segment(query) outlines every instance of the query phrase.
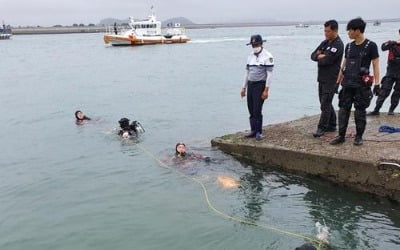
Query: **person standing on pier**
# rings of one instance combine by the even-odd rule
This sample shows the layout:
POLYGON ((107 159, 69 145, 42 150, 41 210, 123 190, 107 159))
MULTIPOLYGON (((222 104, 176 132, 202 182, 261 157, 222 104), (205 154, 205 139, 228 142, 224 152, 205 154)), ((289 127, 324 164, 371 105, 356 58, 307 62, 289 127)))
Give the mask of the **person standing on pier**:
POLYGON ((344 45, 341 39, 338 35, 338 24, 336 20, 330 20, 325 22, 324 27, 325 40, 319 45, 311 55, 312 60, 318 63, 318 91, 321 113, 318 125, 317 130, 313 135, 315 137, 319 137, 325 134, 325 132, 332 132, 336 131, 336 114, 332 104, 332 102, 337 86, 336 82, 340 69, 340 65, 342 60, 344 45))
MULTIPOLYGON (((394 84, 394 90, 391 97, 391 104, 389 110, 388 115, 394 115, 394 109, 398 106, 400 97, 400 40, 395 41, 388 41, 382 44, 381 49, 384 51, 388 51, 387 69, 386 74, 383 78, 381 82, 381 88, 378 93, 378 97, 376 101, 376 105, 373 111, 367 114, 372 116, 375 115, 380 115, 379 111, 383 104, 385 100, 390 94, 394 84)), ((400 29, 399 32, 400 35, 400 29)))
POLYGON ((118 33, 117 23, 115 21, 114 24, 114 32, 116 36, 118 33))
POLYGON ((247 45, 252 45, 252 53, 248 56, 244 84, 240 94, 242 98, 246 96, 246 88, 247 90, 247 104, 250 115, 250 123, 251 131, 245 136, 248 138, 255 137, 258 141, 263 139, 262 130, 263 117, 262 114, 262 108, 264 101, 269 97, 269 89, 271 81, 274 62, 273 56, 262 46, 264 41, 261 36, 259 34, 251 36, 250 41, 247 45))
POLYGON ((377 45, 372 41, 365 38, 364 33, 366 25, 365 21, 360 18, 356 18, 349 21, 347 28, 349 38, 353 40, 352 42, 347 44, 345 50, 345 58, 342 64, 342 69, 339 73, 337 82, 343 86, 339 94, 339 134, 329 144, 334 145, 344 143, 352 106, 354 104, 355 110, 354 115, 356 127, 356 135, 354 141, 354 145, 358 146, 363 144, 363 136, 366 126, 366 110, 369 106, 373 95, 371 89, 372 84, 375 82, 375 90, 379 84, 380 79, 379 70, 379 55, 377 45), (373 66, 373 76, 370 75, 370 70, 371 61, 373 66))

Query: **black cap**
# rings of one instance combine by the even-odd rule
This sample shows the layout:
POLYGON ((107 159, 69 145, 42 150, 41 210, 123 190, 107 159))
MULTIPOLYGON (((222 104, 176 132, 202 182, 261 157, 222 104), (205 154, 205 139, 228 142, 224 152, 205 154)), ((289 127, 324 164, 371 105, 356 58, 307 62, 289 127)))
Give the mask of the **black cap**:
POLYGON ((250 42, 245 45, 249 45, 258 44, 264 44, 262 43, 267 41, 265 40, 263 40, 261 35, 257 34, 256 35, 252 35, 250 39, 250 42))

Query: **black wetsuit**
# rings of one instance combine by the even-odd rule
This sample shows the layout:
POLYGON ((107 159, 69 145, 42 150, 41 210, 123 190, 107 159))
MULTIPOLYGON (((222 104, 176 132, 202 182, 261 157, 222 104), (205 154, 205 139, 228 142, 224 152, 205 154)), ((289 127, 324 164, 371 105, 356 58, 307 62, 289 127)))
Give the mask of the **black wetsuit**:
POLYGON ((316 49, 311 55, 311 60, 318 62, 318 90, 320 105, 321 113, 318 128, 323 131, 331 131, 336 129, 336 114, 332 104, 332 102, 335 92, 337 84, 337 78, 340 68, 341 61, 342 61, 344 45, 339 35, 334 41, 324 40, 316 49), (318 60, 318 51, 325 55, 324 59, 318 60))
POLYGON ((371 61, 379 57, 378 49, 376 43, 366 39, 361 45, 357 45, 354 41, 346 45, 345 54, 346 63, 344 73, 343 71, 344 78, 342 84, 342 88, 339 94, 339 136, 344 138, 347 130, 349 118, 352 106, 354 103, 355 112, 354 114, 356 126, 356 137, 361 138, 366 128, 366 110, 369 106, 372 98, 371 86, 367 86, 363 81, 361 77, 365 74, 369 74, 369 70, 371 63, 371 61))
POLYGON ((400 97, 400 45, 395 41, 389 41, 382 44, 381 49, 384 51, 389 50, 388 57, 387 66, 387 70, 386 75, 382 78, 381 85, 381 90, 377 99, 376 104, 374 111, 378 113, 385 100, 390 94, 394 84, 394 90, 391 97, 391 104, 388 112, 393 112, 396 107, 398 106, 400 97))

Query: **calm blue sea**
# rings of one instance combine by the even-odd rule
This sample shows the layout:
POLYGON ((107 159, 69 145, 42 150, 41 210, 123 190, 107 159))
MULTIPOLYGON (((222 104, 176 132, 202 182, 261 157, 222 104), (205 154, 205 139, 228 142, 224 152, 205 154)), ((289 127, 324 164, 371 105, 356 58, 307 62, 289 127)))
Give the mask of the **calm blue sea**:
MULTIPOLYGON (((323 28, 319 25, 307 28, 283 27, 266 27, 186 30, 193 41, 187 44, 155 45, 136 47, 108 47, 103 44, 102 34, 83 34, 14 36, 12 40, 0 42, 0 190, 0 250, 105 249, 171 249, 272 249, 281 250, 294 249, 304 243, 304 239, 259 227, 245 225, 221 218, 208 207, 200 185, 160 165, 160 161, 204 183, 214 206, 228 215, 241 217, 262 225, 274 227, 315 238, 315 222, 325 222, 330 229, 331 249, 400 249, 400 206, 383 199, 335 186, 323 180, 284 173, 274 169, 260 170, 259 166, 239 161, 210 147, 211 138, 249 128, 246 102, 240 98, 246 60, 251 49, 245 45, 252 34, 260 33, 268 40, 266 46, 274 56, 276 64, 269 100, 264 105, 265 123, 276 123, 319 113, 315 63, 310 60, 310 54, 323 38, 323 28), (209 156, 213 159, 210 163, 195 162, 184 166, 175 166, 169 162, 177 141, 184 141, 190 151, 209 156), (114 129, 122 116, 140 121, 147 132, 137 141, 123 141, 115 135, 114 129), (223 190, 215 180, 220 175, 231 176, 240 180, 241 188, 223 190), (94 120, 82 126, 74 124, 74 111, 80 109, 94 120)), ((389 39, 398 39, 399 23, 384 23, 378 27, 368 25, 366 36, 379 44, 389 39)), ((381 53, 381 73, 385 73, 386 53, 381 53)), ((344 42, 349 41, 342 25, 340 33, 344 42)))

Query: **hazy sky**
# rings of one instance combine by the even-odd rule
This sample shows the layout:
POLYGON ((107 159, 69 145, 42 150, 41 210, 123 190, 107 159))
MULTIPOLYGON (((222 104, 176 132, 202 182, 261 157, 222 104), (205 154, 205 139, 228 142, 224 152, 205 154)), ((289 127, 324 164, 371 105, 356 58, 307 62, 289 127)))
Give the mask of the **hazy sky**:
POLYGON ((150 6, 154 5, 157 16, 161 21, 171 17, 184 16, 196 23, 227 22, 252 21, 274 19, 280 21, 299 21, 322 20, 333 18, 340 20, 348 20, 354 17, 360 16, 366 19, 395 18, 400 18, 400 0, 339 0, 333 1, 311 0, 261 0, 255 1, 241 0, 124 0, 0 0, 0 19, 11 25, 32 25, 51 26, 56 24, 69 25, 76 23, 98 23, 102 18, 112 17, 124 19, 130 16, 137 18, 144 18, 149 14, 150 6))

